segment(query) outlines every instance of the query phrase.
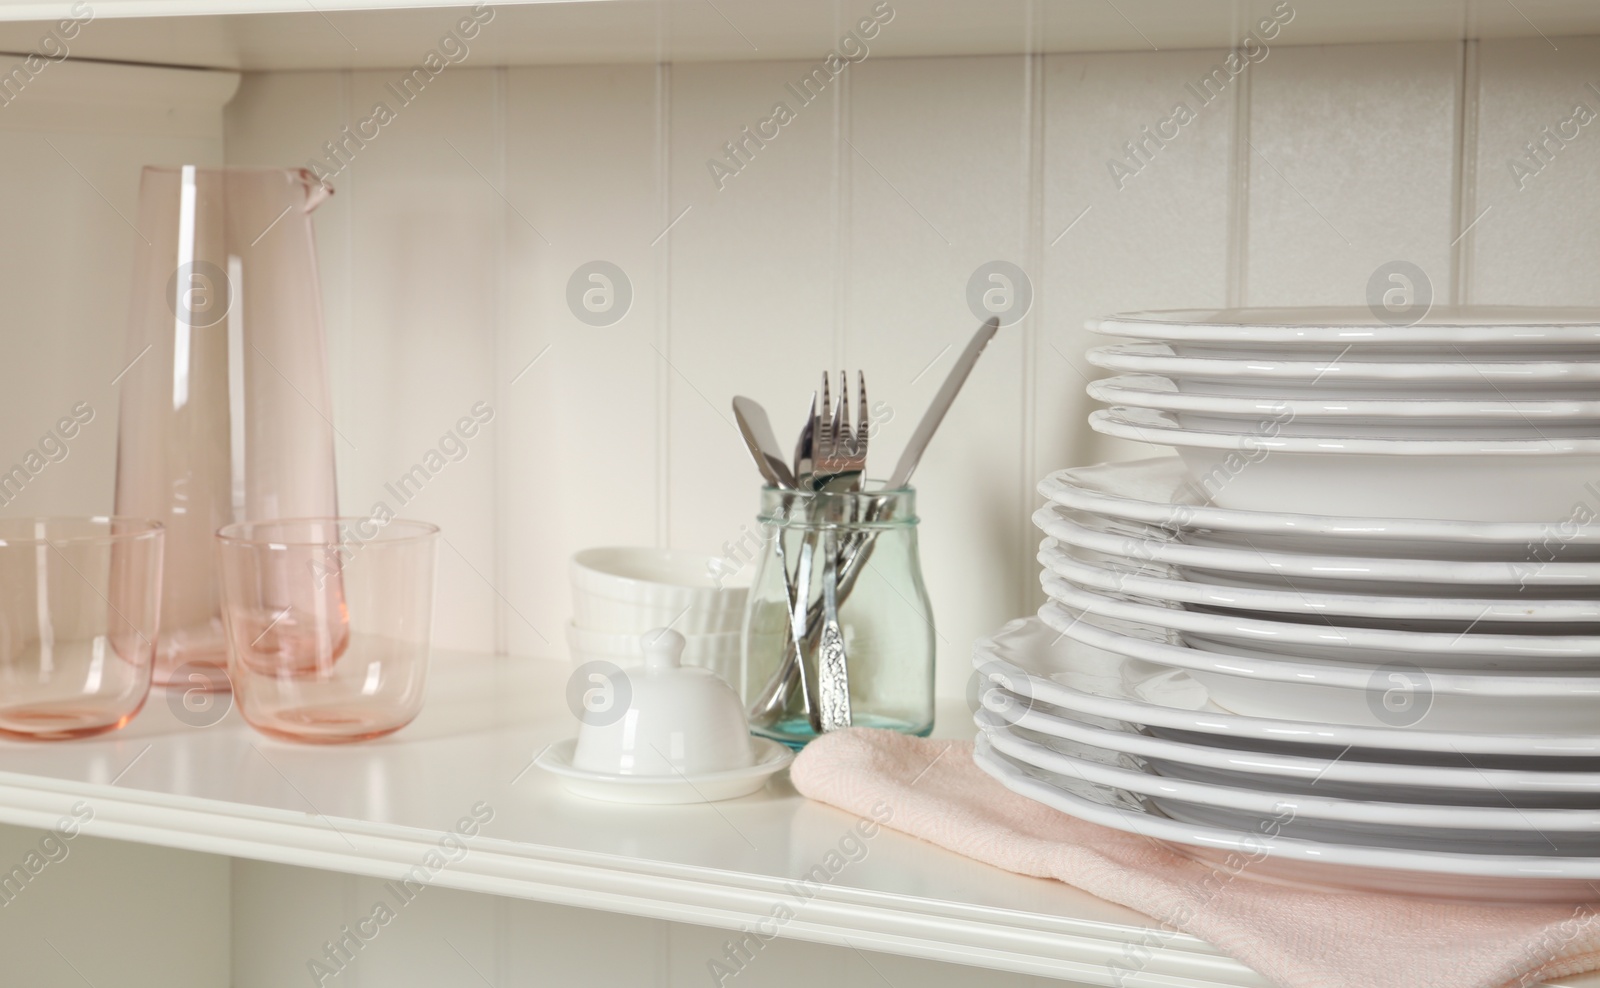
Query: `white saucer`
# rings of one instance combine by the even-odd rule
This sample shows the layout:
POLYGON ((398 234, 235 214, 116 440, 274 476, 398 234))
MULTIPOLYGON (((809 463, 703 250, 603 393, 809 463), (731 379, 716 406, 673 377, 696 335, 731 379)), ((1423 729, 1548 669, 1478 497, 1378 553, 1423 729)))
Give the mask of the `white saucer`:
MULTIPOLYGON (((1070 610, 1177 632, 1193 647, 1226 653, 1386 665, 1441 670, 1581 673, 1600 665, 1600 635, 1514 634, 1484 634, 1477 631, 1422 631, 1275 620, 1222 613, 1211 613, 1116 597, 1079 587, 1046 572, 1040 579, 1047 594, 1070 610)), ((1039 616, 1048 623, 1056 619, 1054 610, 1043 610, 1039 616)))
POLYGON ((1138 311, 1089 320, 1086 327, 1101 334, 1138 339, 1255 345, 1268 344, 1305 344, 1449 347, 1483 345, 1516 346, 1531 350, 1564 345, 1600 345, 1600 311, 1581 308, 1479 306, 1459 308, 1438 306, 1411 325, 1393 325, 1381 321, 1366 307, 1266 308, 1138 311))
MULTIPOLYGON (((1513 594, 1526 587, 1544 596, 1556 589, 1577 596, 1594 593, 1600 585, 1600 562, 1545 562, 1542 557, 1582 549, 1571 544, 1550 547, 1537 558, 1527 558, 1528 544, 1518 546, 1525 558, 1518 561, 1461 560, 1320 554, 1315 546, 1341 547, 1336 519, 1308 519, 1316 541, 1301 551, 1276 551, 1264 547, 1296 542, 1292 537, 1280 537, 1275 529, 1260 533, 1240 533, 1241 544, 1192 544, 1164 538, 1172 530, 1149 532, 1136 529, 1120 532, 1098 530, 1085 524, 1097 520, 1088 507, 1081 516, 1054 504, 1035 511, 1033 521, 1044 533, 1063 542, 1104 553, 1127 555, 1178 568, 1186 574, 1204 572, 1250 585, 1345 590, 1411 589, 1418 593, 1430 593, 1429 587, 1498 587, 1486 593, 1513 594), (1249 582, 1249 576, 1266 578, 1249 582)), ((1192 508, 1192 524, 1225 509, 1192 508)), ((1399 548, 1427 550, 1427 546, 1402 540, 1399 548)), ((1380 519, 1375 525, 1380 532, 1389 522, 1380 519)), ((1179 533, 1186 539, 1195 537, 1186 528, 1179 533)), ((1227 511, 1228 515, 1241 516, 1255 513, 1227 511)), ((1286 523, 1300 516, 1282 515, 1286 523)), ((1349 519, 1353 530, 1358 521, 1349 519)), ((1468 593, 1464 588, 1450 593, 1468 593)))
POLYGON ((1277 793, 1312 794, 1366 800, 1482 806, 1600 808, 1600 773, 1589 771, 1551 771, 1472 767, 1466 758, 1460 766, 1419 765, 1365 761, 1343 749, 1330 757, 1235 749, 1176 741, 1140 733, 1135 727, 1086 715, 1072 715, 1029 697, 1007 691, 1006 685, 1029 689, 1027 681, 991 682, 994 688, 981 693, 980 727, 1002 722, 1039 734, 1143 757, 1160 775, 1277 793))
MULTIPOLYGON (((1066 508, 1164 529, 1190 544, 1249 547, 1268 544, 1257 536, 1271 536, 1271 546, 1282 554, 1313 552, 1346 558, 1363 552, 1377 556, 1464 560, 1496 560, 1532 569, 1561 572, 1570 562, 1600 560, 1599 489, 1582 500, 1583 509, 1551 523, 1528 519, 1493 523, 1399 517, 1373 518, 1220 508, 1209 503, 1203 490, 1189 480, 1182 462, 1175 455, 1061 470, 1046 476, 1037 489, 1041 495, 1066 508)), ((1587 570, 1594 575, 1574 581, 1600 584, 1600 565, 1587 570)), ((1517 584, 1516 577, 1472 581, 1517 584)))
POLYGON ((564 787, 579 795, 603 801, 642 804, 680 804, 719 801, 747 795, 761 789, 772 775, 786 767, 793 759, 793 752, 785 746, 771 740, 752 736, 751 741, 756 760, 752 766, 721 772, 692 775, 650 776, 624 775, 593 772, 575 768, 571 762, 577 739, 569 739, 549 745, 535 759, 535 765, 560 777, 564 787))
POLYGON ((1480 768, 1536 768, 1542 771, 1600 770, 1600 727, 1587 734, 1556 735, 1483 733, 1429 730, 1424 727, 1365 727, 1232 714, 1213 703, 1206 688, 1183 670, 1138 661, 1074 642, 1035 617, 1013 620, 991 638, 979 640, 974 647, 974 664, 992 679, 1026 684, 1032 698, 1073 713, 1147 728, 1165 738, 1191 744, 1302 756, 1353 757, 1362 761, 1458 765, 1467 756, 1480 768))
POLYGON ((1600 724, 1600 674, 1567 676, 1445 672, 1359 662, 1322 662, 1271 655, 1220 652, 1189 647, 1175 634, 1073 610, 1051 600, 1040 609, 1047 622, 1073 641, 1141 662, 1182 669, 1205 687, 1215 705, 1246 716, 1285 718, 1379 728, 1401 726, 1435 730, 1521 734, 1583 734, 1600 724))
POLYGON ((1170 414, 1142 409, 1114 408, 1092 412, 1088 420, 1094 431, 1129 440, 1176 447, 1192 478, 1206 485, 1217 505, 1248 510, 1273 510, 1289 504, 1314 513, 1388 517, 1423 504, 1435 517, 1474 521, 1513 521, 1531 517, 1556 521, 1567 518, 1600 471, 1600 439, 1550 436, 1538 439, 1396 439, 1286 435, 1279 422, 1267 420, 1233 433, 1185 429, 1170 414))
POLYGON ((1143 759, 1113 750, 1035 734, 980 714, 977 722, 984 736, 999 751, 1017 762, 1058 775, 1144 795, 1171 816, 1178 816, 1168 807, 1183 806, 1185 810, 1208 811, 1217 825, 1247 830, 1285 810, 1293 817, 1282 827, 1287 836, 1309 823, 1320 833, 1314 839, 1372 846, 1407 847, 1422 850, 1457 850, 1473 853, 1511 853, 1537 856, 1600 856, 1600 809, 1526 809, 1509 806, 1465 806, 1394 801, 1353 800, 1320 793, 1289 794, 1163 777, 1152 772, 1143 759))
POLYGON ((1228 862, 1236 875, 1326 889, 1378 892, 1432 898, 1501 902, 1588 902, 1594 898, 1594 882, 1600 879, 1600 857, 1537 857, 1353 846, 1280 836, 1272 819, 1253 830, 1238 830, 1179 822, 1161 815, 1146 801, 1128 792, 1079 780, 1069 780, 999 755, 981 735, 975 743, 975 764, 1012 791, 1085 820, 1174 845, 1174 849, 1211 863, 1228 862), (1241 857, 1248 861, 1242 869, 1236 864, 1241 857))
POLYGON ((1143 542, 1136 555, 1107 554, 1081 548, 1070 548, 1051 537, 1042 542, 1036 559, 1049 571, 1077 585, 1097 591, 1207 607, 1256 612, 1269 619, 1275 614, 1340 616, 1364 625, 1371 619, 1411 621, 1463 622, 1462 628, 1493 623, 1520 624, 1600 622, 1600 600, 1470 596, 1382 595, 1355 593, 1331 593, 1299 588, 1267 588, 1209 583, 1200 578, 1186 577, 1163 564, 1145 560, 1143 542))

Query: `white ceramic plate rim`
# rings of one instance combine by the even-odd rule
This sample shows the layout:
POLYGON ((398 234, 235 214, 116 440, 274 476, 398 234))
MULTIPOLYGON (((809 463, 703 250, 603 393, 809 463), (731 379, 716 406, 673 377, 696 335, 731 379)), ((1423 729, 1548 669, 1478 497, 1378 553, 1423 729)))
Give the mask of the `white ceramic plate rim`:
POLYGON ((534 761, 539 767, 556 775, 595 783, 642 788, 710 785, 769 776, 786 767, 793 759, 794 753, 781 743, 752 735, 751 740, 755 762, 750 766, 715 773, 681 774, 654 776, 628 775, 598 772, 577 768, 571 762, 577 742, 575 737, 552 743, 540 752, 534 761))
POLYGON ((1487 360, 1435 361, 1292 360, 1248 356, 1181 356, 1162 343, 1130 343, 1088 349, 1086 356, 1091 364, 1121 373, 1145 373, 1172 378, 1240 381, 1283 380, 1313 382, 1323 379, 1330 381, 1387 382, 1420 381, 1447 382, 1484 390, 1486 395, 1494 391, 1489 381, 1529 385, 1600 380, 1600 360, 1569 359, 1534 361, 1487 360))
MULTIPOLYGON (((1541 622, 1600 622, 1600 601, 1576 599, 1402 596, 1225 586, 1197 579, 1120 571, 1099 563, 1073 558, 1054 537, 1044 539, 1035 559, 1053 574, 1084 588, 1101 592, 1121 592, 1159 600, 1272 613, 1342 617, 1362 616, 1400 620, 1449 620, 1522 622, 1536 627, 1541 622)), ((1139 560, 1124 553, 1104 553, 1138 566, 1139 560)))
POLYGON ((1600 665, 1600 636, 1487 634, 1398 630, 1327 624, 1317 625, 1192 611, 1117 599, 1075 585, 1052 574, 1043 574, 1041 580, 1047 594, 1071 608, 1105 616, 1198 635, 1243 637, 1269 644, 1320 646, 1354 650, 1375 649, 1432 657, 1459 654, 1520 659, 1541 656, 1594 656, 1600 665))
POLYGON ((1532 439, 1403 439, 1274 435, 1263 432, 1257 423, 1240 422, 1241 433, 1194 429, 1183 426, 1169 413, 1149 409, 1117 406, 1092 412, 1088 420, 1094 431, 1124 439, 1162 445, 1250 452, 1276 452, 1300 454, 1438 456, 1553 456, 1600 455, 1600 438, 1555 437, 1532 439))
POLYGON ((1369 310, 1358 308, 1323 308, 1185 309, 1136 311, 1087 320, 1086 328, 1099 334, 1138 339, 1228 343, 1431 344, 1552 344, 1600 342, 1600 315, 1589 309, 1541 307, 1482 307, 1464 309, 1435 308, 1413 325, 1391 325, 1377 320, 1369 310))
POLYGON ((1110 405, 1125 405, 1171 411, 1236 416, 1283 414, 1319 418, 1390 418, 1400 420, 1422 419, 1434 424, 1449 425, 1451 420, 1511 420, 1519 423, 1530 417, 1540 422, 1600 419, 1600 401, 1487 397, 1477 400, 1418 397, 1336 399, 1298 396, 1248 396, 1179 390, 1166 378, 1153 375, 1131 374, 1096 380, 1087 385, 1089 395, 1110 405))
MULTIPOLYGON (((1251 658, 1132 637, 1084 621, 1079 612, 1051 599, 1039 611, 1053 616, 1044 622, 1077 642, 1125 657, 1172 667, 1264 681, 1365 691, 1381 666, 1358 663, 1318 663, 1305 659, 1251 658)), ((1532 701, 1583 694, 1600 694, 1600 673, 1594 676, 1529 675, 1508 671, 1504 673, 1478 673, 1429 670, 1426 674, 1428 691, 1434 696, 1511 697, 1532 701)))
MULTIPOLYGON (((1413 582, 1447 584, 1516 586, 1522 583, 1574 587, 1600 585, 1600 563, 1456 561, 1354 556, 1329 556, 1312 553, 1279 552, 1139 539, 1135 536, 1096 531, 1061 516, 1056 507, 1048 505, 1036 510, 1032 522, 1044 533, 1066 543, 1108 553, 1122 553, 1129 540, 1137 538, 1144 556, 1152 561, 1198 569, 1259 575, 1286 575, 1313 578, 1337 577, 1385 582, 1413 582)), ((1098 512, 1096 506, 1066 509, 1098 512)), ((1550 537, 1547 529, 1540 537, 1541 541, 1550 537)), ((1325 534, 1339 535, 1336 529, 1325 534)))
MULTIPOLYGON (((1028 632, 1031 624, 1041 630, 1050 627, 1034 616, 1012 620, 992 637, 979 639, 974 646, 974 664, 980 669, 992 666, 1029 683, 1034 698, 1068 710, 1143 726, 1154 726, 1204 735, 1254 739, 1272 742, 1395 751, 1549 757, 1600 757, 1600 733, 1589 737, 1487 734, 1307 723, 1234 714, 1208 703, 1203 710, 1169 706, 1122 692, 1117 695, 1089 693, 1036 674, 1008 656, 1016 654, 1007 640, 1028 632)), ((1198 685, 1181 673, 1191 687, 1198 685)), ((1151 666, 1154 671, 1164 673, 1163 667, 1151 666)))
POLYGON ((1146 812, 1137 813, 1085 799, 1028 777, 993 753, 985 739, 978 738, 973 755, 979 767, 1016 792, 1080 818, 1125 832, 1186 845, 1246 852, 1254 856, 1265 851, 1269 856, 1314 862, 1391 870, 1502 878, 1593 880, 1600 877, 1600 858, 1537 857, 1415 850, 1332 844, 1282 836, 1264 841, 1255 835, 1180 822, 1146 812))
POLYGON ((1290 793, 1275 793, 1163 776, 1094 761, 1054 750, 1012 733, 1009 723, 988 724, 977 722, 986 737, 1001 736, 1000 751, 1007 756, 1041 770, 1155 798, 1165 798, 1222 809, 1271 814, 1283 805, 1310 819, 1343 823, 1372 823, 1406 829, 1426 827, 1475 830, 1497 830, 1524 834, 1582 832, 1600 830, 1600 811, 1571 808, 1519 808, 1511 806, 1486 807, 1351 799, 1290 793), (1024 753, 1004 748, 1011 744, 1024 753))
MULTIPOLYGON (((1092 725, 1035 709, 1024 696, 1016 696, 1017 703, 984 703, 978 714, 1037 733, 1132 754, 1138 757, 1230 772, 1392 787, 1556 795, 1600 795, 1600 773, 1497 768, 1474 769, 1461 767, 1384 763, 1207 746, 1092 725)), ((1003 690, 1008 684, 992 681, 1003 690)))
MULTIPOLYGON (((1036 491, 1042 496, 1066 508, 1183 531, 1204 529, 1243 534, 1293 534, 1450 543, 1463 546, 1540 544, 1551 538, 1551 522, 1477 522, 1398 518, 1364 518, 1223 508, 1208 504, 1178 503, 1187 475, 1180 458, 1171 455, 1131 461, 1104 463, 1052 472, 1041 481, 1036 491), (1139 483, 1138 473, 1165 473, 1149 481, 1166 491, 1166 501, 1152 501, 1117 491, 1139 483)), ((1576 525, 1571 533, 1561 535, 1566 544, 1600 544, 1600 525, 1576 525)), ((1596 581, 1600 583, 1600 563, 1594 567, 1596 581)))

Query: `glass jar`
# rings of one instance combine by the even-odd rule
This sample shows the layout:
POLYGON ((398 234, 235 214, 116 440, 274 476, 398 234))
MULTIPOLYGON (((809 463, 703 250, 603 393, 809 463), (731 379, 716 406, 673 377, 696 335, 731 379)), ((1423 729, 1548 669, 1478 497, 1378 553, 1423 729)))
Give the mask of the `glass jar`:
POLYGON ((825 731, 849 725, 885 728, 925 737, 933 726, 935 637, 931 608, 922 577, 917 538, 914 489, 809 493, 767 487, 762 490, 760 562, 749 595, 743 631, 743 692, 752 732, 798 748, 825 731))

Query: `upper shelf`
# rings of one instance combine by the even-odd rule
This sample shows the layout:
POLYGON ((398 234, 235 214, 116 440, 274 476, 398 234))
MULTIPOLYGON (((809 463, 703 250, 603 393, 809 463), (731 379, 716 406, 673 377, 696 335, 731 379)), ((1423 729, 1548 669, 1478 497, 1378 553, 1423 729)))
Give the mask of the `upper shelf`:
MULTIPOLYGON (((491 2, 493 18, 463 47, 440 53, 477 65, 754 60, 787 59, 818 63, 862 17, 885 21, 864 46, 872 58, 918 56, 1234 47, 1265 18, 1282 22, 1268 46, 1600 34, 1600 4, 1585 0, 1300 0, 958 0, 853 0, 836 5, 778 0, 565 0, 561 2, 491 2)), ((54 51, 42 45, 57 19, 94 14, 67 45, 73 57, 154 64, 250 70, 407 67, 422 63, 471 9, 424 0, 0 0, 0 52, 54 51)))

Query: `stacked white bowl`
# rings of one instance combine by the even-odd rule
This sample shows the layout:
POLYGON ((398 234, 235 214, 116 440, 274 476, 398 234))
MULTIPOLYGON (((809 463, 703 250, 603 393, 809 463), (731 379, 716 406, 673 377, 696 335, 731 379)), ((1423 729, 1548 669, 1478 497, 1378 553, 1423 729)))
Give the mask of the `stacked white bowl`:
POLYGON ((619 547, 588 548, 574 555, 569 568, 572 583, 573 619, 566 630, 573 665, 603 660, 623 669, 640 665, 644 657, 641 635, 665 626, 685 636, 682 664, 709 668, 737 689, 739 685, 741 628, 748 590, 724 559, 681 550, 619 547))
POLYGON ((1535 309, 1438 310, 1412 325, 1392 326, 1366 309, 1138 313, 1093 321, 1092 330, 1138 340, 1094 349, 1089 359, 1124 375, 1090 385, 1091 394, 1113 404, 1089 419, 1099 432, 1178 449, 1176 456, 1058 471, 1041 482, 1042 581, 1049 598, 1038 614, 978 644, 976 659, 985 684, 977 761, 1010 787, 1080 816, 1160 839, 1198 857, 1246 856, 1252 873, 1282 881, 1486 900, 1593 901, 1600 886, 1600 312, 1535 309))

